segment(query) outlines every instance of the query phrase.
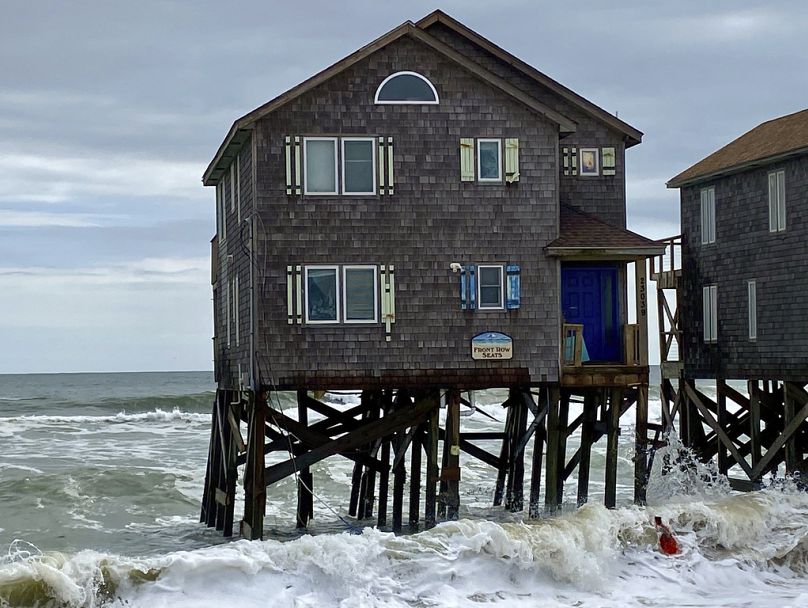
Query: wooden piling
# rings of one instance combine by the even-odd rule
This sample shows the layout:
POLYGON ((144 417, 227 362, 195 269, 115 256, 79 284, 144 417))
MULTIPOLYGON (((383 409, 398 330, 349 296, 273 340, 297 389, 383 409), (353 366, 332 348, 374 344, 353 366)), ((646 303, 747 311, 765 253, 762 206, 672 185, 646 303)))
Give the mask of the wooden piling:
POLYGON ((433 527, 436 522, 436 493, 438 481, 438 452, 440 397, 438 393, 434 391, 432 398, 434 405, 426 424, 426 431, 425 440, 427 481, 425 491, 424 523, 427 528, 433 527))
POLYGON ((523 395, 519 389, 511 389, 509 400, 512 404, 511 407, 514 413, 514 420, 509 437, 510 443, 509 451, 511 455, 508 468, 508 477, 507 481, 505 507, 512 512, 521 511, 524 507, 523 487, 524 483, 524 448, 527 443, 522 441, 527 431, 527 416, 528 410, 523 400, 523 395))
MULTIPOLYGON (((724 378, 719 377, 716 379, 717 399, 717 421, 719 426, 723 429, 727 428, 729 419, 727 409, 727 402, 725 389, 726 385, 724 378)), ((717 463, 718 469, 721 474, 726 475, 729 469, 729 456, 727 448, 723 443, 717 433, 714 441, 716 441, 717 463)))
POLYGON ((616 504, 616 494, 618 450, 619 425, 623 394, 622 390, 618 388, 612 388, 610 392, 609 405, 607 417, 607 447, 605 473, 605 496, 604 503, 607 508, 615 508, 616 504))
POLYGON ((460 450, 460 393, 456 390, 450 390, 447 394, 447 409, 444 445, 446 446, 441 474, 441 481, 445 488, 442 494, 441 516, 453 521, 458 518, 460 499, 459 492, 460 470, 459 458, 460 450))
POLYGON ((245 495, 245 510, 240 531, 243 538, 254 540, 263 538, 263 526, 266 503, 266 486, 264 478, 265 460, 264 443, 267 406, 264 393, 255 394, 250 390, 248 398, 247 410, 248 414, 248 427, 247 456, 244 479, 245 495))
POLYGON ((409 525, 411 529, 417 529, 419 523, 420 509, 421 473, 421 452, 422 448, 421 431, 421 427, 415 427, 410 449, 411 449, 411 462, 410 475, 409 498, 409 525))
POLYGON ((499 458, 499 464, 493 502, 493 506, 498 506, 502 505, 505 488, 505 484, 510 461, 510 451, 511 443, 510 438, 515 421, 513 404, 508 400, 505 404, 507 411, 503 438, 499 458))
POLYGON ((589 478, 590 474, 591 450, 594 441, 595 425, 597 414, 597 401, 595 392, 592 390, 588 390, 584 398, 581 428, 581 437, 580 458, 578 466, 578 478, 577 505, 581 506, 588 501, 589 478))
POLYGON ((555 390, 549 408, 547 422, 547 446, 545 488, 545 511, 549 514, 557 512, 561 503, 559 492, 559 485, 562 467, 559 463, 559 410, 561 398, 559 391, 555 390))
MULTIPOLYGON (((313 506, 313 497, 312 478, 309 467, 302 467, 297 474, 297 528, 306 528, 312 514, 313 506)), ((308 411, 306 399, 307 397, 305 390, 297 390, 298 420, 301 425, 308 426, 308 411)))
MULTIPOLYGON (((540 513, 540 496, 542 469, 543 452, 546 439, 546 418, 544 418, 537 425, 534 434, 534 446, 531 470, 531 479, 529 505, 529 517, 534 518, 539 517, 540 513)), ((542 387, 539 392, 539 402, 538 406, 540 411, 545 411, 545 416, 549 413, 545 410, 551 401, 551 393, 557 389, 542 387)))
POLYGON ((634 500, 636 504, 646 505, 646 492, 648 477, 648 468, 649 464, 648 455, 648 385, 639 385, 638 390, 635 424, 635 470, 634 477, 635 485, 634 500))
MULTIPOLYGON (((749 423, 750 451, 753 470, 761 459, 762 452, 761 447, 761 412, 760 383, 756 380, 747 380, 747 386, 749 397, 750 412, 749 423)), ((758 481, 754 479, 751 481, 758 481)))

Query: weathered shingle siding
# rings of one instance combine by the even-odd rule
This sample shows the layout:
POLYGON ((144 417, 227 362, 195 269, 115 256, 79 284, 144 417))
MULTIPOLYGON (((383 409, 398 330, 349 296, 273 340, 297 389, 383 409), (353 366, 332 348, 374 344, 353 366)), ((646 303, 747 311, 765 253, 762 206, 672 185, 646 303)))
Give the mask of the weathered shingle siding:
POLYGON ((224 176, 224 216, 227 223, 225 241, 219 240, 219 266, 218 281, 215 287, 216 306, 215 333, 218 339, 222 374, 222 386, 233 388, 239 385, 239 365, 243 373, 249 371, 250 301, 250 260, 244 253, 249 241, 250 234, 248 221, 253 211, 252 158, 252 145, 248 140, 239 151, 239 166, 240 197, 237 190, 236 202, 240 201, 240 223, 238 207, 231 209, 231 175, 229 167, 224 176), (228 343, 227 316, 227 302, 228 292, 230 300, 230 339, 228 343), (238 276, 238 300, 234 301, 234 286, 238 276))
POLYGON ((683 241, 683 288, 679 301, 684 332, 685 374, 692 378, 711 378, 717 375, 727 378, 773 378, 791 380, 808 380, 808 156, 683 188, 681 194, 683 241), (786 232, 769 233, 768 172, 785 169, 786 199, 786 232), (704 344, 703 337, 702 286, 718 285, 718 344, 704 344), (700 190, 710 186, 715 186, 716 242, 708 245, 701 245, 700 190), (757 282, 757 340, 748 339, 747 281, 753 279, 757 282))
POLYGON ((266 117, 256 125, 257 205, 263 227, 256 244, 261 272, 258 315, 262 372, 279 385, 322 382, 334 386, 375 379, 395 384, 418 376, 421 382, 503 384, 521 381, 554 381, 558 379, 559 315, 557 263, 544 255, 542 248, 558 235, 558 134, 555 126, 415 40, 403 38, 266 117), (319 264, 395 264, 397 317, 388 343, 382 325, 305 326, 287 324, 286 265, 319 264), (284 135, 389 135, 394 141, 395 194, 369 197, 287 197, 285 189, 284 135), (518 312, 461 312, 458 291, 459 277, 448 268, 453 263, 512 262, 522 266, 522 306, 518 312), (459 141, 461 137, 518 137, 520 145, 520 182, 512 186, 460 182, 459 141), (373 105, 376 87, 388 74, 400 70, 418 70, 434 83, 440 95, 440 106, 373 105), (500 331, 514 337, 514 360, 496 363, 471 360, 469 339, 482 331, 500 331))
POLYGON ((461 52, 465 56, 506 80, 511 84, 530 95, 542 103, 577 123, 577 131, 561 139, 560 148, 614 147, 616 158, 615 175, 591 177, 564 175, 559 161, 560 193, 561 202, 597 216, 613 225, 621 227, 626 227, 625 168, 625 146, 622 135, 550 90, 542 86, 519 70, 471 42, 441 23, 437 23, 426 30, 432 35, 461 52))

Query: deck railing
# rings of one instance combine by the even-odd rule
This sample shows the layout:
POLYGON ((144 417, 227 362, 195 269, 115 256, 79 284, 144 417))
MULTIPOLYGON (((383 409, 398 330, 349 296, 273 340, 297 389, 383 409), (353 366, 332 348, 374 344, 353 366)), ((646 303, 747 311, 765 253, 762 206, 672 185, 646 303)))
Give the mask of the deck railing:
MULTIPOLYGON (((562 327, 562 339, 561 343, 562 353, 562 366, 567 367, 579 367, 587 361, 583 332, 584 325, 564 323, 562 327)), ((623 325, 624 360, 622 364, 631 366, 640 365, 642 359, 641 352, 640 327, 637 323, 623 325)))
POLYGON ((641 360, 641 353, 640 328, 639 324, 627 324, 623 326, 623 333, 625 360, 625 365, 639 365, 641 360))
POLYGON ((569 324, 565 323, 562 327, 562 364, 566 367, 572 366, 577 367, 581 367, 583 347, 583 324, 569 324))
POLYGON ((680 270, 682 261, 682 236, 678 235, 657 241, 665 245, 665 249, 663 253, 651 258, 651 275, 652 277, 660 273, 680 270))

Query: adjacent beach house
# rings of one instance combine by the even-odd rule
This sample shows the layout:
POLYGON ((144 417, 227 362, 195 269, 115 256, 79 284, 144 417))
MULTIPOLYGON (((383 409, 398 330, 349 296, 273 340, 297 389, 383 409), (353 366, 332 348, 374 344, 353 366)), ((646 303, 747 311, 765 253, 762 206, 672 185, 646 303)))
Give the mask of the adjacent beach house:
MULTIPOLYGON (((594 431, 596 408, 616 445, 620 413, 647 397, 646 257, 659 253, 661 246, 626 229, 625 152, 641 142, 641 132, 478 35, 440 10, 415 23, 409 21, 234 122, 202 178, 216 192, 217 233, 212 242, 215 371, 224 410, 214 414, 210 478, 222 461, 223 478, 209 479, 207 522, 217 519, 210 509, 231 505, 233 452, 238 464, 263 461, 263 421, 254 452, 240 435, 241 421, 253 429, 253 409, 275 391, 298 391, 301 423, 308 408, 333 416, 341 433, 381 422, 400 400, 413 396, 415 413, 365 435, 368 446, 435 415, 436 409, 417 410, 419 393, 460 407, 459 391, 500 387, 518 391, 515 421, 501 436, 505 444, 533 417, 528 435, 555 423, 541 442, 584 428, 590 443, 607 432, 594 431), (362 390, 369 407, 348 422, 311 396, 328 389, 362 390), (575 390, 590 391, 591 418, 568 429, 564 411, 575 390), (637 297, 628 297, 628 272, 636 273, 637 297), (628 305, 637 303, 631 324, 628 305)), ((295 456, 345 453, 351 443, 325 424, 316 435, 292 432, 295 456)), ((557 501, 565 469, 588 461, 588 454, 569 464, 557 442, 547 455, 551 502, 557 501)), ((427 458, 433 457, 429 442, 444 438, 446 458, 456 457, 459 438, 457 429, 443 427, 422 441, 427 458)), ((489 461, 511 479, 525 442, 521 437, 504 454, 489 461)), ((266 436, 276 438, 293 424, 269 413, 266 436)), ((267 473, 264 484, 305 467, 293 464, 267 473)), ((310 516, 303 497, 297 521, 310 516)), ((449 468, 441 483, 455 481, 449 468)))
POLYGON ((808 393, 803 389, 808 381, 808 144, 808 109, 762 123, 670 180, 667 185, 681 191, 681 268, 671 271, 670 265, 657 276, 677 291, 681 354, 678 372, 684 381, 683 435, 707 457, 717 454, 722 473, 737 463, 752 483, 784 461, 789 473, 805 467, 808 454, 808 393), (695 379, 717 379, 719 395, 715 403, 695 387, 695 379), (729 387, 727 379, 748 381, 748 398, 729 387))

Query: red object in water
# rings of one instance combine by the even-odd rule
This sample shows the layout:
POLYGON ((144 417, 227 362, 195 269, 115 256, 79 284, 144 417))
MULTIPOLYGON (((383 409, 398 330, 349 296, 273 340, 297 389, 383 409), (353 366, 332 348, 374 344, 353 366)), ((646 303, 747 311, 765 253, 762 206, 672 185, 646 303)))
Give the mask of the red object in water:
POLYGON ((680 552, 678 542, 669 527, 662 522, 661 517, 656 516, 655 519, 655 526, 660 533, 659 544, 661 551, 667 555, 675 555, 680 552))

